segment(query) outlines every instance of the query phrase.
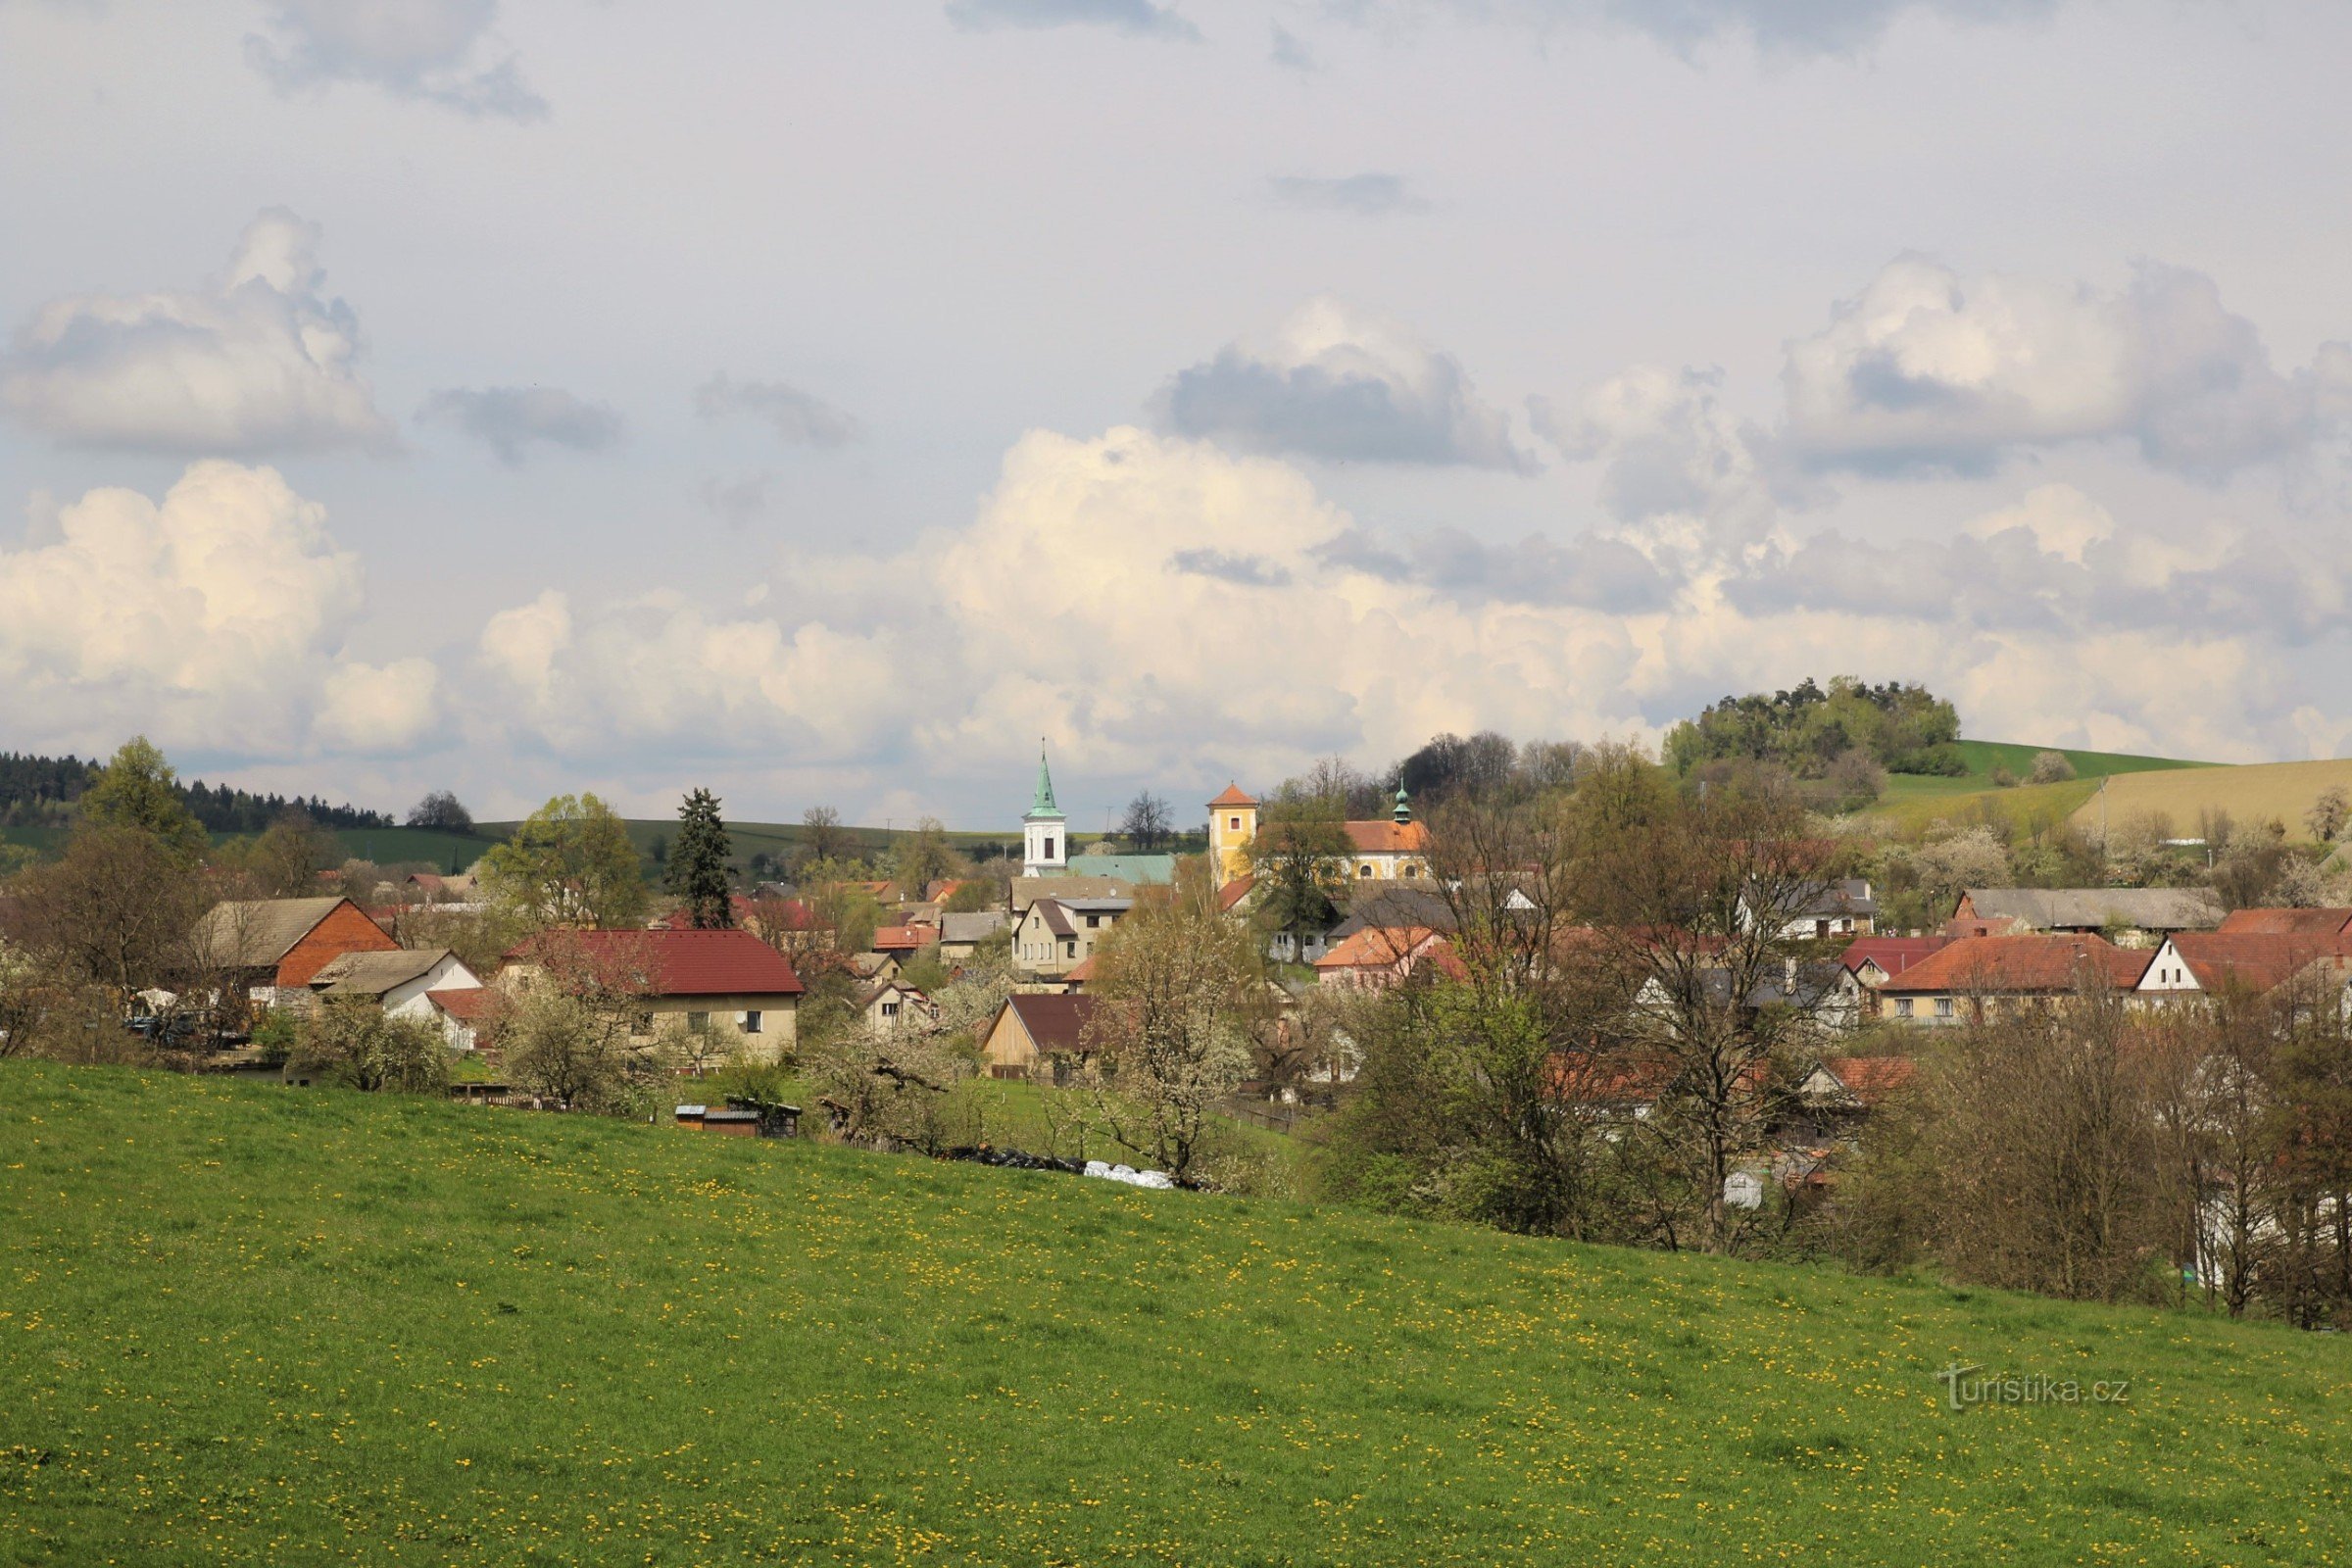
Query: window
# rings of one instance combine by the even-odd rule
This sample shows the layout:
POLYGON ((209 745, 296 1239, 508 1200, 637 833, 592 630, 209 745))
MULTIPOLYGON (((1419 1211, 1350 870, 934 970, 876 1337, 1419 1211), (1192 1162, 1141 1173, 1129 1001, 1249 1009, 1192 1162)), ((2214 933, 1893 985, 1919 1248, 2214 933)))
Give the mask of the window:
POLYGON ((690 1011, 687 1015, 688 1027, 695 1029, 703 1029, 709 1026, 710 1014, 707 1011, 690 1011))
POLYGON ((638 1034, 651 1034, 655 1026, 655 1014, 649 1010, 636 1012, 632 1024, 632 1032, 638 1034))
POLYGON ((1096 914, 1089 914, 1087 917, 1087 923, 1090 929, 1095 928, 1099 928, 1101 924, 1101 916, 1096 914))
POLYGON ((1239 815, 1235 815, 1229 818, 1229 829, 1233 831, 1240 831, 1242 826, 1242 819, 1239 815))
POLYGON ((1914 1013, 1914 1000, 1908 997, 1896 999, 1896 1016, 1902 1018, 1911 1018, 1914 1013))
POLYGON ((1936 1013, 1938 1018, 1948 1018, 1954 1016, 1954 1005, 1953 999, 1946 997, 1940 997, 1936 1000, 1936 1013))
POLYGON ((762 1028, 762 1016, 760 1010, 747 1010, 741 1016, 741 1032, 748 1034, 760 1034, 762 1028))
POLYGON ((1373 874, 1373 866, 1367 861, 1360 864, 1357 872, 1359 879, 1370 879, 1373 874))
POLYGON ((1042 853, 1040 858, 1045 860, 1053 860, 1055 857, 1055 840, 1050 835, 1041 840, 1042 853))
POLYGON ((1831 935, 1831 922, 1826 919, 1818 919, 1814 922, 1816 939, 1824 939, 1831 935))
POLYGON ((899 1014, 901 1004, 897 1000, 884 1002, 881 1006, 881 1013, 887 1019, 895 1019, 899 1014))
POLYGON ((1073 938, 1065 940, 1063 945, 1064 956, 1075 957, 1077 950, 1077 941, 1073 938))

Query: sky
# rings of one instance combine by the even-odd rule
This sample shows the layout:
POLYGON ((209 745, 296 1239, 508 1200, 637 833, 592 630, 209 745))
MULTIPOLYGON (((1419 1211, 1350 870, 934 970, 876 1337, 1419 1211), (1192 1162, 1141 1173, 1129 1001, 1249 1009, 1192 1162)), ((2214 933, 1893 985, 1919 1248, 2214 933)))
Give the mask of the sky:
POLYGON ((1838 674, 1926 682, 1982 737, 2233 761, 2352 755, 2352 267, 2351 8, 2319 0, 0 0, 0 750, 101 753, 143 731, 190 774, 396 808, 445 786, 489 819, 584 788, 648 816, 707 784, 745 821, 833 805, 847 820, 1008 828, 1026 807, 1041 739, 1073 822, 1093 827, 1148 786, 1191 818, 1230 779, 1259 790, 1328 755, 1377 768, 1441 731, 1648 740, 1718 696, 1838 674))

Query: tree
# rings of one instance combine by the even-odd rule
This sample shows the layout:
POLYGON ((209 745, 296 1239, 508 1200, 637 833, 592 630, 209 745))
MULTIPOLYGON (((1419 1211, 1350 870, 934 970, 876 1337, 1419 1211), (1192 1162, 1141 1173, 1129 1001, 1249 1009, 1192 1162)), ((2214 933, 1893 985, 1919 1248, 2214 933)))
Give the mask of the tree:
POLYGON ((2076 776, 2076 767, 2063 752, 2045 749, 2034 757, 2027 782, 2037 785, 2051 784, 2073 780, 2076 776))
POLYGON ((1206 872, 1190 868, 1173 890, 1153 890, 1096 951, 1095 1009, 1086 1031, 1088 1064, 1080 1078, 1107 1133, 1179 1179, 1192 1175, 1205 1153, 1213 1107, 1245 1080, 1252 1060, 1243 1018, 1244 990, 1257 975, 1246 931, 1219 914, 1206 872))
POLYGON ((258 837, 240 847, 239 860, 253 879, 258 892, 267 897, 311 897, 319 891, 318 872, 332 865, 340 858, 341 846, 333 836, 320 829, 307 811, 296 806, 285 811, 258 837))
POLYGON ((734 925, 728 863, 732 846, 719 810, 720 803, 707 788, 697 788, 684 799, 678 812, 682 826, 665 867, 666 887, 678 898, 694 929, 728 929, 734 925))
POLYGON ((2321 794, 2306 813, 2305 820, 2315 837, 2322 842, 2330 842, 2342 836, 2348 821, 2352 821, 2352 799, 2342 785, 2331 786, 2321 794))
POLYGON ((904 898, 920 901, 933 883, 948 878, 959 867, 959 859, 949 841, 943 822, 933 815, 920 818, 912 831, 895 841, 888 858, 892 879, 897 882, 904 898))
POLYGON ((482 860, 491 896, 540 922, 565 926, 618 928, 636 925, 643 919, 648 901, 637 855, 618 816, 593 794, 555 797, 517 826, 510 840, 492 847, 482 860))
POLYGON ((124 744, 79 799, 80 820, 94 825, 129 827, 144 832, 176 860, 193 866, 209 849, 209 838, 181 799, 175 772, 161 753, 141 735, 124 744))
POLYGON ((1120 835, 1138 852, 1151 853, 1172 836, 1172 820, 1168 803, 1148 790, 1142 791, 1129 803, 1120 827, 1120 835))
POLYGON ((28 939, 75 979, 107 989, 121 1004, 144 988, 185 991, 203 966, 193 947, 198 920, 208 902, 194 867, 155 834, 126 820, 102 820, 77 826, 60 860, 24 873, 17 887, 28 939))
POLYGON ((1309 796, 1287 784, 1262 806, 1258 830, 1250 847, 1251 866, 1261 889, 1260 918, 1297 945, 1329 928, 1336 917, 1336 901, 1345 893, 1351 847, 1344 826, 1343 804, 1334 798, 1309 796))
POLYGON ((474 831, 474 824, 469 812, 450 790, 442 789, 429 792, 407 812, 406 823, 409 827, 435 830, 454 834, 468 835, 474 831))
POLYGON ((812 806, 804 812, 801 841, 809 858, 820 861, 838 860, 846 855, 850 847, 851 835, 841 825, 839 812, 831 806, 812 806))
POLYGON ((452 1055, 439 1030, 423 1020, 390 1016, 374 999, 356 997, 325 998, 300 1025, 287 1063, 292 1070, 360 1090, 429 1094, 447 1087, 452 1055))
POLYGON ((588 998, 549 986, 532 987, 506 1008, 498 1022, 499 1045, 506 1069, 517 1087, 558 1108, 596 1111, 629 1108, 633 1084, 629 1026, 623 1014, 598 1006, 588 998))

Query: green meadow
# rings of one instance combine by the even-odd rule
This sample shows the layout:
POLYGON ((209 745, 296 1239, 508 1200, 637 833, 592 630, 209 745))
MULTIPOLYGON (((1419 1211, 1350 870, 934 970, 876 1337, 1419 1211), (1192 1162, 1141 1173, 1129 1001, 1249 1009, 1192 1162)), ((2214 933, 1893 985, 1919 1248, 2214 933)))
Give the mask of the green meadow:
POLYGON ((2269 1326, 1503 1237, 1465 1229, 646 1126, 131 1071, 2 1062, 0 1088, 0 1561, 38 1563, 1734 1564, 2322 1564, 2352 1558, 2352 1346, 2269 1326), (2130 1380, 2122 1400, 1945 1408, 1936 1370, 1954 1361, 2056 1381, 2130 1380))

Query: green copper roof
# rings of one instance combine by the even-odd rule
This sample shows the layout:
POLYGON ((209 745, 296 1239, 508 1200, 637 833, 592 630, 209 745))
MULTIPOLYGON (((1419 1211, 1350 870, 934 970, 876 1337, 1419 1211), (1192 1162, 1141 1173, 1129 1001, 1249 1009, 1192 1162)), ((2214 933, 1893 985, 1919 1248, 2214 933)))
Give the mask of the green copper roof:
POLYGON ((1061 818, 1055 799, 1043 742, 1041 741, 1040 768, 1032 807, 1025 819, 1061 818))

